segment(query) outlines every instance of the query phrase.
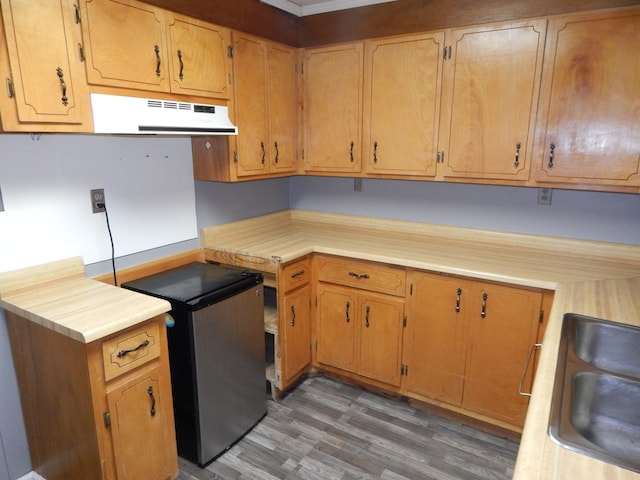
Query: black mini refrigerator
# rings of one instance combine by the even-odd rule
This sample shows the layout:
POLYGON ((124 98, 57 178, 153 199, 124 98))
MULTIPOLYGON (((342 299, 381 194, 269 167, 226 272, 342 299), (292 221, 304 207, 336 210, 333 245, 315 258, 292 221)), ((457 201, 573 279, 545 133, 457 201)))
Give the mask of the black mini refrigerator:
POLYGON ((266 415, 264 320, 263 278, 261 274, 207 263, 193 263, 123 284, 122 287, 168 300, 172 305, 171 316, 174 321, 168 321, 167 333, 178 452, 180 456, 203 467, 223 453, 252 428, 266 415))

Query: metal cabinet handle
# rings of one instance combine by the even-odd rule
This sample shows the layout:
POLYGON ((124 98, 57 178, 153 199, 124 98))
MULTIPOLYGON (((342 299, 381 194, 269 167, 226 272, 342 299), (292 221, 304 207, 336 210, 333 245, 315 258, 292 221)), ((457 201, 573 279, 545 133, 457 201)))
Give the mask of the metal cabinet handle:
POLYGON ((482 307, 480 315, 482 319, 486 317, 486 310, 488 294, 487 293, 483 293, 482 298, 482 307))
POLYGON ((377 152, 378 142, 374 140, 373 159, 374 164, 378 163, 377 162, 377 152))
POLYGON ((523 392, 523 386, 524 380, 526 376, 526 372, 528 371, 530 363, 533 353, 536 348, 540 348, 544 345, 540 343, 536 343, 531 346, 526 363, 523 370, 519 385, 518 392, 521 396, 531 397, 532 393, 528 392, 523 392))
POLYGON ((460 311, 460 305, 462 289, 460 288, 458 288, 456 292, 456 304, 455 309, 456 313, 459 313, 460 311))
POLYGON ((353 154, 354 148, 354 143, 352 140, 350 143, 350 160, 353 164, 354 160, 354 152, 353 154))
POLYGON ((266 153, 264 142, 261 142, 260 144, 262 151, 262 155, 261 162, 264 166, 265 163, 266 153))
POLYGON ((157 65, 156 69, 155 74, 159 77, 161 73, 161 68, 160 70, 161 64, 161 59, 159 54, 160 50, 158 45, 154 45, 154 50, 156 57, 156 61, 157 65))
POLYGON ((154 396, 153 387, 149 386, 147 392, 150 397, 152 403, 151 406, 150 410, 150 414, 152 417, 156 415, 156 411, 155 407, 156 401, 154 396))
POLYGON ((368 306, 366 307, 365 320, 365 327, 368 328, 369 328, 370 325, 369 320, 370 306, 368 306))
POLYGON ((292 279, 305 274, 305 270, 304 269, 297 272, 292 273, 290 276, 292 279))
POLYGON ((64 76, 63 71, 59 66, 56 70, 56 72, 60 82, 62 93, 61 97, 61 101, 64 106, 68 106, 68 99, 66 93, 67 89, 66 84, 64 80, 64 76))
POLYGON ((519 141, 516 145, 516 151, 515 155, 514 168, 518 168, 519 166, 519 158, 520 154, 521 144, 519 141))
POLYGON ((182 58, 182 54, 181 50, 178 50, 177 52, 177 56, 180 64, 179 79, 182 80, 183 80, 184 77, 183 72, 184 66, 182 58))
POLYGON ((127 355, 129 353, 135 352, 136 351, 149 345, 149 340, 144 340, 144 341, 140 343, 137 347, 131 349, 123 350, 122 350, 117 353, 117 357, 120 358, 127 355))
POLYGON ((350 307, 350 303, 348 300, 346 303, 346 313, 345 311, 346 318, 346 322, 349 323, 350 321, 350 316, 349 311, 350 307))
POLYGON ((370 278, 368 274, 359 274, 355 272, 351 271, 348 274, 353 277, 356 278, 362 279, 366 279, 370 278))
POLYGON ((290 326, 295 326, 295 319, 296 317, 294 305, 292 305, 291 308, 292 317, 290 322, 290 326))
POLYGON ((278 142, 276 140, 274 143, 275 153, 275 157, 274 161, 277 165, 278 162, 279 156, 278 142))
POLYGON ((551 143, 550 146, 550 153, 549 157, 548 168, 551 169, 554 167, 554 151, 556 147, 554 143, 551 143))
POLYGON ((74 15, 75 23, 78 24, 82 21, 81 20, 79 5, 77 4, 75 4, 73 5, 74 9, 74 15))

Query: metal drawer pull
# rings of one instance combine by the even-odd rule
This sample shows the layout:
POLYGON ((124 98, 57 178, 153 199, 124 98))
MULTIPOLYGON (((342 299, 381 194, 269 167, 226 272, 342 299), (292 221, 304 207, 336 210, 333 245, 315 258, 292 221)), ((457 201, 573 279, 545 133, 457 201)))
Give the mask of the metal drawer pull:
POLYGON ((153 387, 149 386, 147 392, 149 395, 151 399, 152 403, 150 411, 150 414, 152 417, 155 416, 156 412, 155 406, 156 402, 153 392, 153 387))
POLYGON ((462 289, 460 288, 458 288, 456 292, 456 305, 455 310, 457 314, 460 310, 460 305, 462 289))
POLYGON ((350 303, 348 300, 346 303, 346 322, 349 323, 350 321, 350 317, 349 313, 350 303))
POLYGON ((296 316, 294 306, 293 304, 291 307, 292 318, 290 322, 290 326, 295 326, 295 320, 296 316))
POLYGON ((486 317, 486 308, 488 295, 487 293, 483 293, 482 298, 482 307, 480 315, 482 319, 486 317))
POLYGON ((354 148, 354 143, 352 140, 350 143, 350 160, 353 164, 354 160, 354 156, 353 152, 354 148))
POLYGON ((370 306, 368 306, 366 307, 365 322, 365 326, 368 328, 370 325, 369 320, 370 306))
POLYGON ((276 164, 278 163, 279 155, 278 143, 276 140, 274 143, 275 152, 275 156, 274 163, 276 164))
POLYGON ((350 270, 349 275, 353 277, 362 279, 366 279, 370 278, 368 274, 359 274, 351 271, 350 270))
POLYGON ((554 143, 551 143, 550 146, 550 153, 549 157, 548 168, 551 169, 554 167, 554 151, 556 147, 554 143))
POLYGON ((521 143, 517 143, 516 146, 516 151, 515 156, 514 167, 517 168, 519 167, 519 158, 521 146, 521 143))
POLYGON ((376 162, 377 164, 377 152, 378 142, 376 141, 374 141, 373 158, 374 165, 376 162))
POLYGON ((62 91, 61 101, 64 106, 68 106, 68 99, 66 94, 67 90, 66 84, 64 80, 64 76, 63 71, 59 66, 56 70, 57 75, 59 79, 62 91))
POLYGON ((161 59, 159 54, 160 50, 158 45, 154 45, 154 53, 155 51, 157 65, 155 73, 159 77, 161 73, 160 67, 161 65, 161 59))
POLYGON ((183 72, 184 66, 182 58, 182 54, 181 50, 178 50, 177 52, 177 56, 180 64, 179 79, 182 80, 183 80, 184 77, 183 72))
POLYGON ((295 278, 297 277, 305 274, 305 270, 304 269, 297 272, 291 274, 290 276, 291 278, 295 278))
POLYGON ((149 340, 144 340, 144 341, 140 343, 137 347, 130 349, 126 350, 122 350, 118 352, 117 357, 120 358, 128 354, 136 351, 150 344, 149 340))
POLYGON ((531 346, 528 356, 527 361, 523 370, 519 385, 518 392, 521 396, 531 397, 532 393, 523 392, 523 385, 526 374, 529 368, 530 362, 535 348, 539 348, 543 346, 543 344, 537 343, 531 346))
POLYGON ((262 155, 261 162, 263 166, 265 163, 266 152, 264 142, 261 142, 260 144, 262 151, 262 155))

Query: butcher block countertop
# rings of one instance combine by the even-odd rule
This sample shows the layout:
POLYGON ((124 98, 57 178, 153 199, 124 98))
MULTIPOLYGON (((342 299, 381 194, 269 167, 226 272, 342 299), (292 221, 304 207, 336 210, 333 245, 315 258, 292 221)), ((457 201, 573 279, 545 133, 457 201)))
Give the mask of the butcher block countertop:
POLYGON ((38 324, 81 342, 88 343, 101 339, 169 311, 171 307, 169 302, 86 278, 82 257, 72 258, 0 274, 0 307, 38 324))
POLYGON ((555 294, 542 346, 530 404, 524 429, 514 476, 515 480, 564 480, 577 478, 605 480, 640 480, 640 474, 635 473, 560 447, 547 436, 547 429, 563 313, 572 312, 640 326, 640 246, 496 232, 481 230, 297 210, 289 210, 259 217, 202 229, 202 242, 206 259, 253 265, 268 272, 276 272, 279 265, 313 252, 338 255, 524 286, 553 290, 555 294))

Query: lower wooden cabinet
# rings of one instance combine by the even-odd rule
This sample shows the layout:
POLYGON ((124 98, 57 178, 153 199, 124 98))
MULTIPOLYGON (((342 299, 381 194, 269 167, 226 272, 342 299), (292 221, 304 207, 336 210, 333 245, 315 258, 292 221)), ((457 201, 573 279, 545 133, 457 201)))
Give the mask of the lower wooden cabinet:
POLYGON ((411 272, 409 281, 413 287, 407 301, 407 323, 404 356, 407 374, 406 391, 411 396, 431 398, 517 427, 523 426, 529 398, 519 394, 519 387, 531 346, 536 342, 541 311, 542 293, 537 291, 421 272, 411 272))
POLYGON ((317 290, 318 305, 317 350, 318 362, 322 365, 333 367, 396 387, 400 385, 404 299, 381 294, 365 292, 352 288, 320 283, 317 290))
POLYGON ((291 384, 311 363, 311 320, 310 315, 311 293, 309 284, 284 296, 281 329, 282 344, 281 348, 282 356, 282 377, 284 384, 291 384))
POLYGON ((32 464, 35 471, 48 480, 90 479, 95 480, 172 480, 178 476, 177 453, 164 315, 110 337, 87 344, 74 340, 7 311, 7 323, 19 387, 32 464))

